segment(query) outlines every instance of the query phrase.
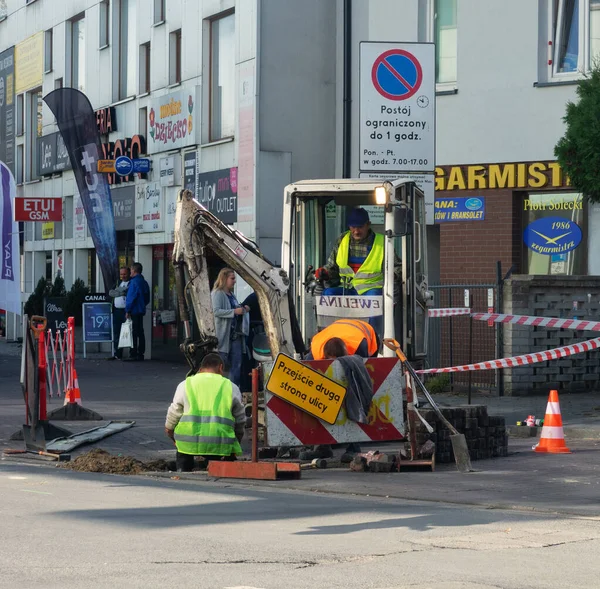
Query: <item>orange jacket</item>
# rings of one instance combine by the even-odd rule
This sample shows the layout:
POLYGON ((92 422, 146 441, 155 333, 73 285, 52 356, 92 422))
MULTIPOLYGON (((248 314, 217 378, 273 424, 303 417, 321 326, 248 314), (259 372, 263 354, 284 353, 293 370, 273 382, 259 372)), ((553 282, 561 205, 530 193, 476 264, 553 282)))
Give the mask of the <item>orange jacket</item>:
POLYGON ((337 337, 343 340, 346 345, 349 355, 355 354, 357 349, 363 340, 367 340, 368 351, 369 357, 377 352, 378 348, 377 340, 375 332, 372 326, 365 321, 348 319, 341 319, 336 321, 319 332, 312 338, 311 345, 311 351, 312 355, 315 360, 320 360, 324 359, 323 348, 328 340, 337 337))

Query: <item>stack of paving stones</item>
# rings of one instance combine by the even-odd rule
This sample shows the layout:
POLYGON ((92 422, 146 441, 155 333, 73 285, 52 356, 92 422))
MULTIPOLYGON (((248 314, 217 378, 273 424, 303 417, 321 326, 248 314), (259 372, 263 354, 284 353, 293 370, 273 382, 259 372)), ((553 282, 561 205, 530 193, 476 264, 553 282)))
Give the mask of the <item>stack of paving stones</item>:
MULTIPOLYGON (((464 434, 467 442, 471 460, 478 460, 504 456, 508 456, 508 438, 506 430, 504 417, 487 416, 487 405, 471 405, 446 408, 441 408, 443 415, 459 432, 464 434)), ((436 444, 436 462, 443 463, 453 462, 454 458, 449 431, 433 410, 424 408, 419 410, 424 419, 434 428, 434 432, 430 434, 421 422, 417 420, 416 430, 417 444, 420 448, 428 439, 436 444)))

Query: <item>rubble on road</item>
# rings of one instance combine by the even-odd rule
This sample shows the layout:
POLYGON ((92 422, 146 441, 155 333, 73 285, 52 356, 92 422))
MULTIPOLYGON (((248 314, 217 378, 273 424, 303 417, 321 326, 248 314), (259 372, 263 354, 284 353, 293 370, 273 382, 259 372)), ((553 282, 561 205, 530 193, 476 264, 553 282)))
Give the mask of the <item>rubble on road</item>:
POLYGON ((75 471, 105 473, 114 474, 137 474, 160 471, 168 471, 171 465, 166 461, 161 459, 155 460, 145 463, 129 456, 113 455, 106 451, 101 449, 93 449, 86 453, 79 456, 70 462, 59 467, 75 471))

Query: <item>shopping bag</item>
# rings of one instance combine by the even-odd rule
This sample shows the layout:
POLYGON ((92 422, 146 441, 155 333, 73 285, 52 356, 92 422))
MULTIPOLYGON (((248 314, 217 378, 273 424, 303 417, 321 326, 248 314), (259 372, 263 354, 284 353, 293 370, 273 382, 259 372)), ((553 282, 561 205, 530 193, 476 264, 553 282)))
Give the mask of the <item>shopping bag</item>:
POLYGON ((119 339, 118 348, 129 348, 133 347, 132 322, 129 318, 122 324, 119 339))

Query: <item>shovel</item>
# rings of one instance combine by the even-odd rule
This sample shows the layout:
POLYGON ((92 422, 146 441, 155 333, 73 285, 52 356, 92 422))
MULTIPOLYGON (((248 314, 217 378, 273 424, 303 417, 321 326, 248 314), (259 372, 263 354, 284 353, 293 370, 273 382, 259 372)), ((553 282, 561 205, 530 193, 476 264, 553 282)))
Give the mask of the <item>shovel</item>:
POLYGON ((464 434, 460 434, 456 429, 445 417, 422 382, 418 375, 408 361, 399 344, 395 339, 384 339, 383 342, 390 350, 394 351, 431 405, 435 412, 450 432, 450 436, 456 464, 459 471, 464 473, 473 471, 471 464, 469 452, 464 434))
POLYGON ((39 360, 38 339, 39 335, 46 327, 46 318, 33 316, 30 323, 30 329, 27 334, 27 339, 28 353, 26 355, 26 362, 29 366, 26 365, 27 383, 26 381, 30 421, 30 425, 23 425, 23 437, 26 449, 38 452, 45 452, 46 448, 45 439, 45 432, 43 426, 40 422, 40 417, 39 413, 40 405, 40 371, 45 371, 45 368, 39 368, 39 360))

